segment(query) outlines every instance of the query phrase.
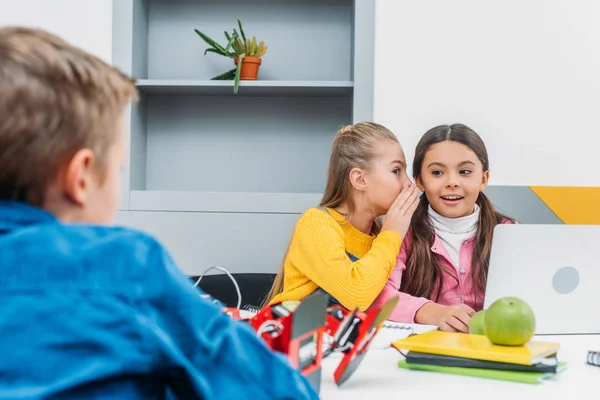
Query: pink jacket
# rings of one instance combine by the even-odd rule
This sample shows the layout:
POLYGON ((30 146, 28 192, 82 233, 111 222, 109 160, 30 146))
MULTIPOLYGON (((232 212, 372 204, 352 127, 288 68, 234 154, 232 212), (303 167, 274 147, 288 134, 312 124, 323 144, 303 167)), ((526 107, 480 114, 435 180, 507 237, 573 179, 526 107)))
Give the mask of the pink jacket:
MULTIPOLYGON (((438 303, 444 305, 463 303, 477 311, 483 309, 484 294, 475 295, 471 274, 472 270, 471 265, 475 242, 475 237, 463 241, 459 253, 459 266, 454 265, 441 239, 436 233, 431 250, 440 257, 450 273, 446 273, 443 278, 443 285, 438 303)), ((397 260, 396 265, 381 293, 372 304, 371 308, 381 307, 392 297, 399 296, 399 301, 388 320, 406 323, 414 323, 415 314, 423 305, 431 300, 424 298, 415 297, 399 291, 403 272, 406 268, 407 250, 411 245, 412 241, 411 235, 407 234, 403 241, 397 260)), ((506 220, 502 223, 514 223, 510 220, 506 220)))

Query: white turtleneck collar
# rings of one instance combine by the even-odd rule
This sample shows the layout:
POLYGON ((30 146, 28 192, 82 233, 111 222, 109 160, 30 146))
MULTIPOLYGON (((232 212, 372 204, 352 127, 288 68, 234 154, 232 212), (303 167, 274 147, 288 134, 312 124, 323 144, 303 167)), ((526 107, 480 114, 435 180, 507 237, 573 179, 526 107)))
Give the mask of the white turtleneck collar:
POLYGON ((477 229, 477 225, 480 211, 479 206, 475 203, 475 208, 472 214, 463 217, 455 218, 447 218, 438 213, 429 204, 428 211, 428 215, 435 232, 444 243, 447 250, 455 266, 458 268, 460 262, 459 258, 460 248, 463 241, 472 237, 475 233, 477 229))

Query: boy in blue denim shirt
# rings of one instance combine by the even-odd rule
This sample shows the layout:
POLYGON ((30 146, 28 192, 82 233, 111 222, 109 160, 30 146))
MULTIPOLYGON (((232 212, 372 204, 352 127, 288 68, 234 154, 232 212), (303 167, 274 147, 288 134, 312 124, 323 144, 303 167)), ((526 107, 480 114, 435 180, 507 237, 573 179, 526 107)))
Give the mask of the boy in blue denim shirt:
POLYGON ((217 306, 205 300, 178 269, 165 250, 154 238, 132 230, 108 227, 117 209, 120 171, 125 159, 124 109, 137 92, 132 80, 98 59, 43 31, 20 28, 0 28, 0 355, 0 399, 26 398, 87 399, 97 398, 146 399, 178 398, 187 399, 307 399, 318 398, 314 390, 283 356, 270 351, 246 324, 229 319, 217 306))

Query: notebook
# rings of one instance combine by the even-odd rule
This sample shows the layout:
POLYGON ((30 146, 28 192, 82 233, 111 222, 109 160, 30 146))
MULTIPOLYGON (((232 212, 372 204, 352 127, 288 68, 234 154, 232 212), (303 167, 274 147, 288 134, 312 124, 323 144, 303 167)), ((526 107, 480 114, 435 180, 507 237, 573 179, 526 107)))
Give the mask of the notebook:
POLYGON ((439 329, 434 325, 429 325, 409 323, 403 323, 391 321, 388 320, 383 323, 382 329, 391 329, 408 330, 412 330, 416 334, 423 333, 439 329))
MULTIPOLYGON (((408 364, 405 360, 401 360, 398 364, 400 368, 423 371, 447 373, 450 374, 476 377, 499 380, 517 382, 521 383, 536 384, 548 379, 553 378, 556 374, 552 373, 534 372, 524 372, 488 369, 476 368, 451 367, 445 366, 414 364, 408 364)), ((559 362, 559 367, 557 371, 560 372, 566 368, 566 364, 559 362)))
POLYGON ((393 322, 391 321, 386 321, 373 339, 370 349, 387 349, 391 347, 393 342, 414 335, 430 332, 438 329, 438 326, 430 325, 414 324, 393 322))
POLYGON ((484 335, 477 335, 451 332, 434 331, 412 336, 393 342, 393 346, 397 349, 425 353, 492 361, 528 365, 539 363, 544 358, 557 353, 561 344, 553 342, 532 341, 522 346, 500 346, 492 344, 484 335))
POLYGON ((539 363, 531 365, 525 365, 481 360, 432 354, 414 352, 410 351, 405 355, 407 364, 418 364, 433 365, 455 367, 472 368, 491 369, 511 371, 526 372, 557 373, 558 360, 554 355, 544 359, 539 363))

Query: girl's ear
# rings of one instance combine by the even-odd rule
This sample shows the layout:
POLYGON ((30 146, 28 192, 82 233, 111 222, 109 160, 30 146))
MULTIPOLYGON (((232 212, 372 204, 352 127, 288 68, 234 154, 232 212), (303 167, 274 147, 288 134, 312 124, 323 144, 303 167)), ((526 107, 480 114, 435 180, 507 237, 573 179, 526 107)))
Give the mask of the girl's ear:
POLYGON ((419 176, 417 177, 415 177, 415 183, 418 189, 422 192, 426 191, 424 189, 424 188, 421 177, 419 176))
POLYGON ((483 174, 482 178, 482 182, 480 188, 481 193, 487 187, 489 180, 490 175, 489 171, 485 171, 483 174))
POLYGON ((365 174, 364 171, 359 168, 354 168, 350 171, 349 176, 350 182, 352 186, 356 189, 360 191, 365 191, 367 186, 365 178, 365 174))

